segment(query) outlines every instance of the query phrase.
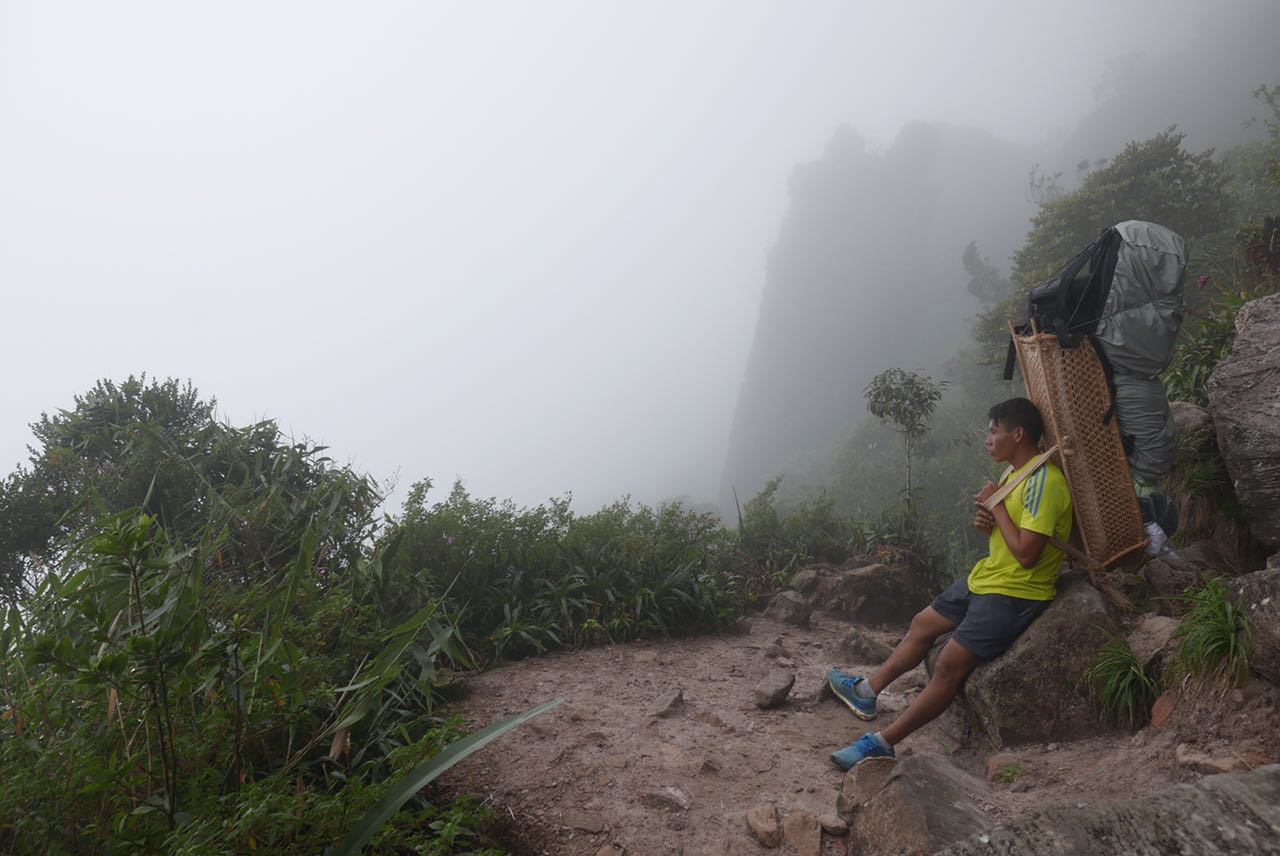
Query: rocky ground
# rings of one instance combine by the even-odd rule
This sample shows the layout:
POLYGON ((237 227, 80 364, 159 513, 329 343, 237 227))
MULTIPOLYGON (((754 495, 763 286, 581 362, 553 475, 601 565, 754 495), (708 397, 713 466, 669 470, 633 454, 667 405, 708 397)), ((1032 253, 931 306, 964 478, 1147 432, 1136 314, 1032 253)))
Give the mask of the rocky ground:
MULTIPOLYGON (((838 807, 842 788, 864 788, 831 764, 826 756, 868 729, 824 690, 824 673, 832 666, 865 667, 898 637, 892 632, 862 628, 862 639, 847 639, 849 620, 817 612, 806 627, 754 615, 735 634, 604 647, 511 663, 471 679, 469 696, 455 707, 475 729, 554 698, 564 698, 563 706, 505 736, 451 771, 443 787, 479 795, 505 815, 509 844, 519 852, 580 856, 754 853, 781 837, 781 852, 818 855, 872 852, 857 840, 875 834, 864 813, 850 834, 850 796, 838 807), (756 693, 789 674, 796 680, 780 707, 761 709, 756 693)), ((1243 690, 1188 691, 1158 719, 1162 727, 996 750, 958 705, 899 746, 899 760, 916 754, 928 775, 955 780, 966 808, 958 829, 1007 823, 1038 808, 1115 802, 1142 796, 1222 770, 1244 770, 1280 760, 1280 691, 1270 683, 1255 681, 1243 690)), ((923 668, 902 677, 881 696, 881 724, 903 708, 927 680, 923 668)), ((925 806, 899 800, 887 811, 927 816, 931 791, 921 785, 925 806)))

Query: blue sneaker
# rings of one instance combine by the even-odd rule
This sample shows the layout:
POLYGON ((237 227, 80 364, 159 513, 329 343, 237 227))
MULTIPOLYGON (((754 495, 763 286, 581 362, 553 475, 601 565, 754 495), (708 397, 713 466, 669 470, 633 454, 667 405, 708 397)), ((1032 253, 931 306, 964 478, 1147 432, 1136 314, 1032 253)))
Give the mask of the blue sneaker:
POLYGON ((854 689, 857 684, 866 681, 864 677, 847 675, 839 669, 834 668, 828 672, 827 680, 830 687, 838 699, 845 703, 855 715, 864 720, 873 720, 876 715, 876 698, 865 699, 858 695, 854 689))
POLYGON ((879 757, 895 758, 895 752, 892 746, 887 747, 872 733, 866 733, 850 746, 832 753, 829 757, 832 762, 842 769, 847 771, 868 758, 879 757))

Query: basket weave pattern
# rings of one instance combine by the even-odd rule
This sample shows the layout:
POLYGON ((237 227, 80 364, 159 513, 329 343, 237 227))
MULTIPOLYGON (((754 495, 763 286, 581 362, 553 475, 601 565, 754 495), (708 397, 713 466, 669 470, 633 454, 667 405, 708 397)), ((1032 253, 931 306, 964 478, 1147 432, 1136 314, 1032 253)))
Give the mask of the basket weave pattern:
POLYGON ((1103 417, 1110 405, 1110 393, 1103 369, 1088 339, 1075 348, 1063 348, 1054 334, 1036 334, 1013 337, 1028 396, 1043 413, 1048 444, 1059 444, 1063 469, 1071 491, 1078 531, 1086 553, 1104 568, 1110 568, 1146 547, 1147 540, 1122 441, 1114 418, 1103 424, 1103 417))

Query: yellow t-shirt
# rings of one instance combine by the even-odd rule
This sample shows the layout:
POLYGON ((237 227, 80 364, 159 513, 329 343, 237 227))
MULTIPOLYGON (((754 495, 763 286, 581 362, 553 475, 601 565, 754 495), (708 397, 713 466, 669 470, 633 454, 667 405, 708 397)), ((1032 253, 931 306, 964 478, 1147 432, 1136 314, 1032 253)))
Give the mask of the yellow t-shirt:
MULTIPOLYGON (((971 592, 978 594, 999 594, 1031 600, 1052 600, 1055 594, 1063 553, 1046 542, 1039 560, 1033 568, 1023 568, 1010 551, 997 525, 989 536, 989 556, 976 563, 967 580, 971 592)), ((1029 476, 1004 499, 1003 503, 1013 522, 1020 528, 1066 540, 1072 529, 1072 501, 1065 477, 1056 465, 1048 462, 1029 476)), ((1020 470, 1008 476, 1014 479, 1020 470)))

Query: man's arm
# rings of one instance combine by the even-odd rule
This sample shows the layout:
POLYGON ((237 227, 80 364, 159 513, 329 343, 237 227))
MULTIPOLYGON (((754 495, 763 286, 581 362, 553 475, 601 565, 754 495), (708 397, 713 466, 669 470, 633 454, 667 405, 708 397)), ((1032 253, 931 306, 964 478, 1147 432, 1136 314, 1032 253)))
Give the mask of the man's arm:
MULTIPOLYGON (((995 525, 1000 531, 1011 553, 1023 568, 1030 569, 1038 563, 1048 540, 1047 535, 1018 527, 1009 514, 1003 503, 997 503, 992 512, 995 525)), ((979 503, 983 502, 999 488, 989 481, 979 493, 976 498, 979 503)))

